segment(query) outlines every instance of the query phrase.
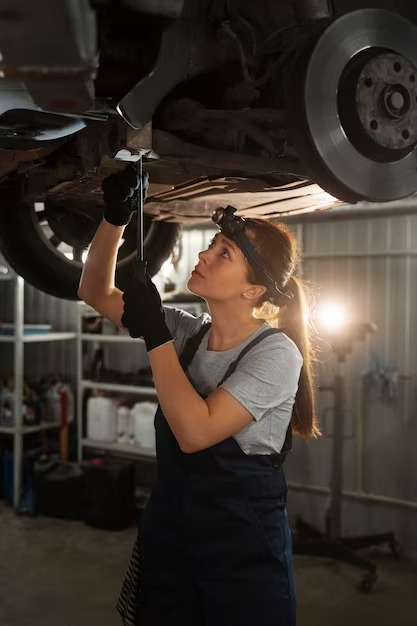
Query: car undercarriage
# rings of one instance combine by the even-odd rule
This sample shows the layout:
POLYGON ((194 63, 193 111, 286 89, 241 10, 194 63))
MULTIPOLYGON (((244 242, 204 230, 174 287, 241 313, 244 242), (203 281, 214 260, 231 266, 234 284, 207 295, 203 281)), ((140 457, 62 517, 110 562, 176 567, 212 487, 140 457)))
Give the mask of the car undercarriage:
MULTIPOLYGON (((185 0, 70 1, 62 2, 60 12, 52 0, 33 3, 4 1, 0 19, 1 62, 0 101, 0 250, 15 270, 38 288, 63 298, 75 298, 83 258, 102 216, 101 179, 141 155, 151 182, 146 206, 146 254, 153 274, 173 250, 181 223, 206 220, 217 207, 233 204, 242 215, 280 219, 325 211, 343 203, 388 202, 413 195, 417 190, 416 152, 417 136, 417 29, 410 16, 380 8, 356 9, 318 0, 295 0, 291 2, 206 0, 198 3, 185 0)), ((134 220, 126 230, 118 261, 118 283, 122 287, 135 253, 134 220)))

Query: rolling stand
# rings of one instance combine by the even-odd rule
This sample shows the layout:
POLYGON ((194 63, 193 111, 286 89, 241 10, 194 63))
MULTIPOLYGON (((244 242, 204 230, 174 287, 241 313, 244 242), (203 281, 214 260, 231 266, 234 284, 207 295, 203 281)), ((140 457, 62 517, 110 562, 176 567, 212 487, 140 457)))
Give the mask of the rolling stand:
POLYGON ((362 324, 353 324, 344 329, 343 336, 335 335, 331 337, 332 350, 336 353, 338 368, 334 383, 333 390, 335 399, 332 456, 332 475, 330 489, 330 504, 326 514, 326 530, 324 534, 305 521, 298 517, 293 528, 293 553, 298 554, 303 554, 326 557, 345 562, 366 571, 358 587, 361 592, 370 592, 377 579, 376 565, 370 561, 358 555, 354 551, 363 548, 388 543, 393 555, 398 556, 398 545, 393 532, 389 532, 381 534, 345 538, 341 536, 343 473, 343 452, 345 389, 345 367, 347 355, 351 352, 354 340, 364 340, 367 334, 376 331, 374 324, 364 323, 362 324))

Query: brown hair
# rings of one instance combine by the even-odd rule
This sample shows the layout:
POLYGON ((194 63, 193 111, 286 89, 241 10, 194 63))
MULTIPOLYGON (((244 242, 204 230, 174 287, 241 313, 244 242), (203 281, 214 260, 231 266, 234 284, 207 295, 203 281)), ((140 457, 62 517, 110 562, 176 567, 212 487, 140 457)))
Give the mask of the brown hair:
MULTIPOLYGON (((307 296, 312 297, 304 282, 294 275, 298 268, 300 257, 296 237, 286 226, 259 219, 247 219, 248 226, 245 232, 264 262, 266 267, 283 293, 290 289, 294 297, 292 299, 278 294, 272 300, 268 291, 258 302, 256 309, 260 317, 274 320, 276 325, 284 331, 286 335, 292 339, 302 354, 303 362, 291 420, 292 430, 304 438, 315 437, 321 434, 319 429, 315 412, 315 397, 313 365, 315 358, 311 335, 312 329, 308 317, 308 307, 307 296)), ((263 284, 263 278, 249 266, 249 280, 256 284, 263 284)))

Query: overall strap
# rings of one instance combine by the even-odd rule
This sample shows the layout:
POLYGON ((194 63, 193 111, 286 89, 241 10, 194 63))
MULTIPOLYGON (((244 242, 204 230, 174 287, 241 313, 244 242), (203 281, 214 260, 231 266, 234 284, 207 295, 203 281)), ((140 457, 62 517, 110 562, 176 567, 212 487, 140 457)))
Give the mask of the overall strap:
POLYGON ((264 339, 274 334, 278 334, 284 331, 280 330, 282 329, 269 328, 256 337, 248 344, 242 350, 239 354, 237 358, 230 364, 225 374, 217 386, 219 387, 235 370, 240 360, 254 347, 264 339))
POLYGON ((180 363, 184 371, 185 371, 191 362, 203 338, 208 331, 211 327, 211 323, 204 323, 198 332, 187 340, 180 356, 180 363))
MULTIPOLYGON (((277 334, 283 332, 281 329, 269 328, 255 338, 243 349, 235 360, 230 365, 226 373, 218 384, 219 387, 235 370, 239 362, 250 350, 264 339, 274 334, 277 334)), ((284 461, 287 453, 291 450, 292 444, 292 429, 291 422, 288 426, 283 446, 280 453, 272 454, 271 458, 282 464, 284 461)))

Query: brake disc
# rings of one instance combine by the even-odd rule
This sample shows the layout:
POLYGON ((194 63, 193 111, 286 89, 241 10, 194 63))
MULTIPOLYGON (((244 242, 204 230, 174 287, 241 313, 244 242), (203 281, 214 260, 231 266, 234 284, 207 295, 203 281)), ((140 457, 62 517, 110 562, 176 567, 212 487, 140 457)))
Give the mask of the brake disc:
POLYGON ((287 79, 287 110, 292 122, 294 143, 301 158, 309 168, 312 178, 329 193, 350 203, 360 200, 379 201, 390 201, 410 195, 417 191, 417 28, 401 16, 385 10, 365 9, 346 14, 315 33, 296 58, 287 79))

